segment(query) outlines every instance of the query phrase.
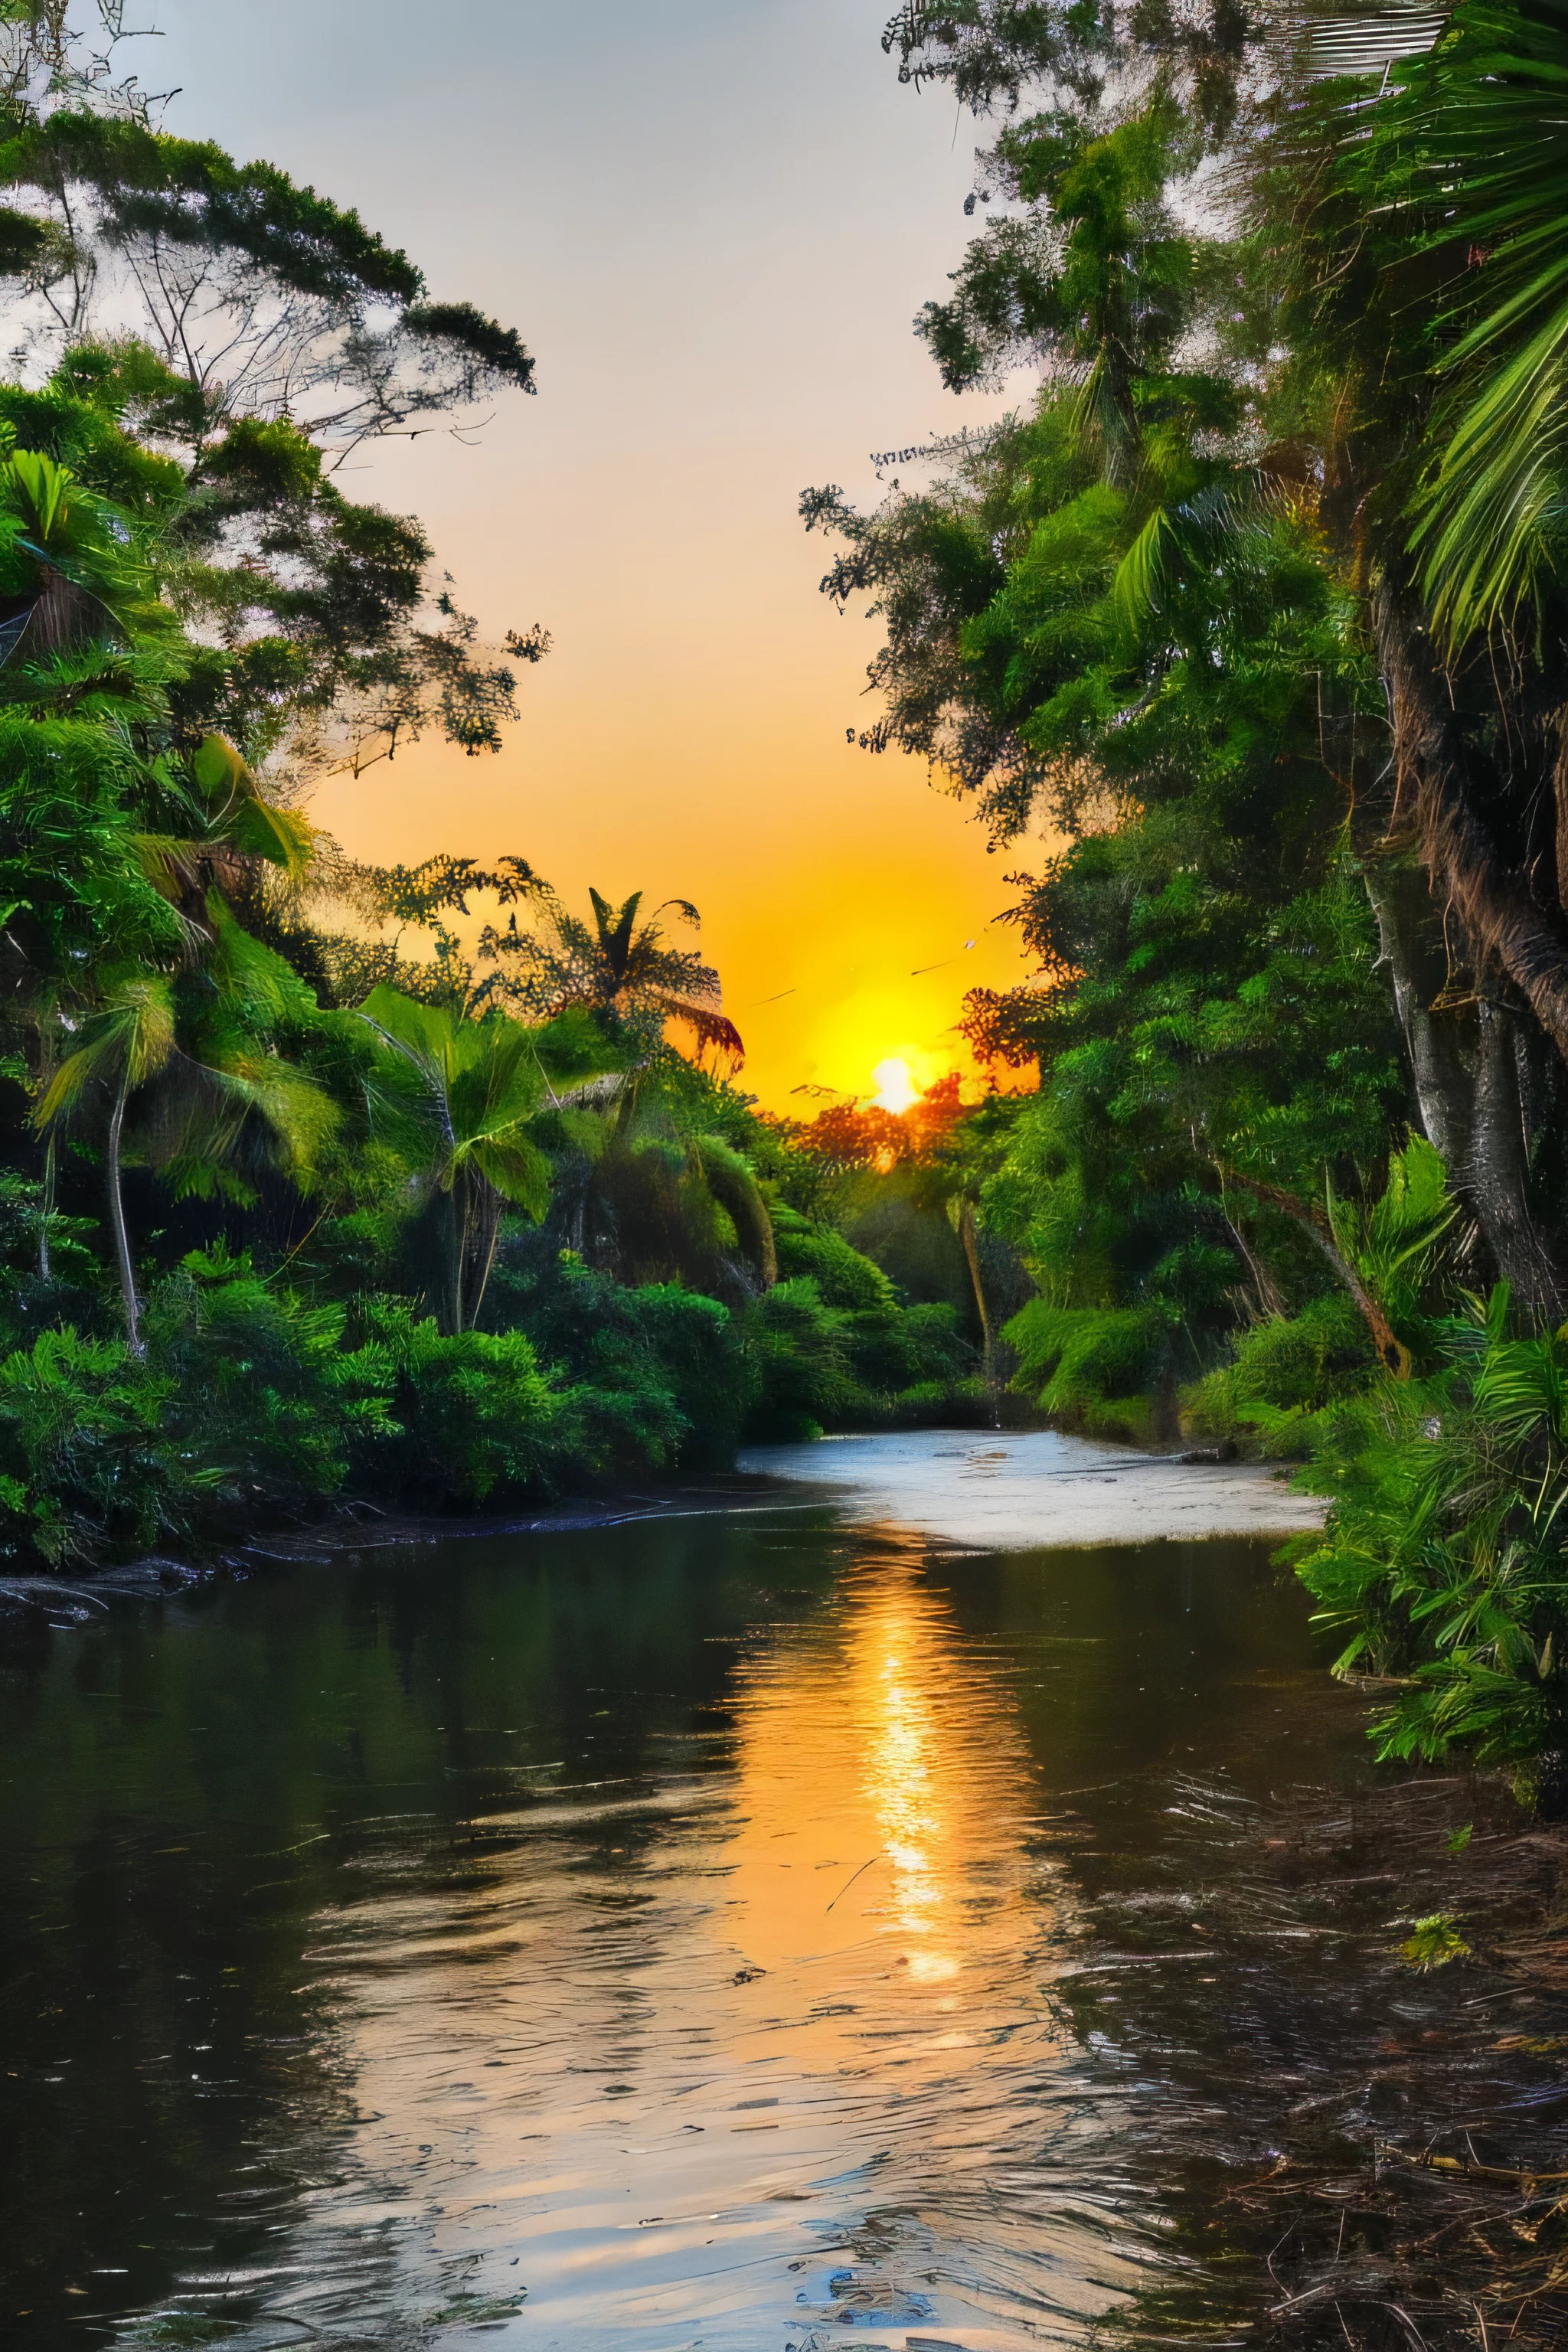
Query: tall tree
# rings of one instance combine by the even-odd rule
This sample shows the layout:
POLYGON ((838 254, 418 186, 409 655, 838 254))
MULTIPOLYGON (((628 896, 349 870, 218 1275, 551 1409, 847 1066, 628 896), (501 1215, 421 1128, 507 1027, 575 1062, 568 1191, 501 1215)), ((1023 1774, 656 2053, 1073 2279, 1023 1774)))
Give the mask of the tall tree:
POLYGON ((475 1020, 457 1007, 422 1004, 384 986, 374 989, 357 1015, 391 1051, 404 1059, 418 1078, 431 1130, 427 1179, 449 1228, 442 1313, 444 1328, 455 1333, 475 1328, 493 1264, 503 1203, 518 1206, 538 1219, 548 1197, 548 1164, 527 1131, 547 1092, 547 1076, 537 1037, 496 1009, 475 1020))
POLYGON ((1552 523, 1540 492, 1555 461, 1547 421, 1561 312, 1560 15, 1540 0, 1519 6, 1458 6, 1430 53, 1401 61, 1377 86, 1324 80, 1282 117, 1255 179, 1254 215, 1273 245, 1290 354, 1278 394, 1321 471, 1321 522, 1343 576, 1362 586, 1392 727, 1392 758, 1363 749, 1356 780, 1381 836, 1366 864, 1426 1126, 1483 1220, 1497 1263, 1526 1302, 1556 1313, 1567 1298, 1561 1170, 1568 1132, 1568 927, 1559 779, 1565 772, 1560 670, 1568 646, 1568 614, 1550 566, 1552 523), (1418 864, 1430 897, 1410 885, 1418 864))
MULTIPOLYGON (((174 606, 207 642, 186 673, 174 716, 188 736, 219 729, 253 761, 281 757, 297 790, 327 766, 362 767, 434 727, 471 754, 499 748, 500 725, 516 717, 514 669, 430 572, 430 549, 416 522, 345 499, 332 476, 364 438, 428 430, 442 416, 459 422, 504 391, 533 392, 533 362, 516 334, 467 304, 433 298, 417 266, 346 210, 265 162, 238 164, 214 143, 174 138, 161 128, 163 105, 121 68, 136 34, 121 5, 101 0, 97 37, 77 39, 59 0, 41 0, 0 20, 0 282, 34 377, 47 377, 53 399, 6 397, 3 407, 26 444, 74 467, 84 487, 124 499, 123 446, 83 424, 83 407, 130 427, 140 443, 137 491, 162 520, 156 568, 174 606)), ((537 663, 550 641, 540 626, 507 635, 512 662, 537 663)))
POLYGON ((660 919, 670 910, 694 929, 700 924, 698 911, 689 901, 671 899, 643 914, 643 892, 635 892, 617 907, 591 889, 592 923, 572 914, 546 885, 535 881, 525 893, 533 919, 520 926, 514 911, 503 930, 489 925, 481 935, 480 955, 497 967, 476 992, 479 1002, 500 997, 535 1018, 549 1017, 568 1005, 585 1005, 658 1034, 668 1020, 689 1026, 699 1044, 741 1061, 744 1049, 739 1033, 722 1012, 719 974, 694 951, 674 947, 660 919))
POLYGON ((128 1341, 132 1355, 142 1353, 135 1265, 125 1214, 121 1178, 121 1138, 130 1095, 164 1069, 174 1049, 174 1016, 167 981, 134 971, 111 980, 102 1003, 88 1025, 81 1045, 59 1065, 37 1108, 38 1124, 47 1129, 78 1107, 90 1079, 105 1076, 111 1094, 106 1148, 108 1204, 128 1341))
MULTIPOLYGON (((838 599, 870 589, 888 614, 889 642, 871 676, 889 706, 868 748, 900 746, 945 766, 1002 842, 1045 816, 1078 842, 1018 909, 1057 1000, 1084 1010, 1071 974, 1097 964, 1069 905, 1078 877, 1141 837, 1191 763, 1205 669, 1211 673, 1209 772, 1226 725, 1237 782, 1235 690, 1259 587, 1281 559, 1322 587, 1285 595, 1247 739, 1256 755, 1273 731, 1286 767, 1252 784, 1235 842, 1269 808, 1285 828, 1245 878, 1245 898, 1299 822, 1319 844, 1295 872, 1316 888, 1332 840, 1370 894, 1418 1116, 1484 1229, 1493 1264, 1543 1311, 1563 1302, 1567 922, 1556 868, 1561 628, 1549 562, 1552 438, 1531 428, 1546 412, 1560 331, 1552 241, 1557 145, 1552 11, 1459 7, 1431 55, 1400 62, 1398 24, 1276 35, 1217 10, 1179 25, 1152 11, 1110 19, 981 1, 900 14, 886 37, 911 81, 937 79, 1004 118, 980 181, 1007 201, 918 325, 955 390, 1031 359, 1048 377, 1037 421, 1002 428, 950 486, 856 517, 833 489, 806 495, 805 515, 847 541, 823 585, 838 599)), ((979 1034, 1026 1058, 1041 1032, 1026 999, 976 1005, 979 1034)))

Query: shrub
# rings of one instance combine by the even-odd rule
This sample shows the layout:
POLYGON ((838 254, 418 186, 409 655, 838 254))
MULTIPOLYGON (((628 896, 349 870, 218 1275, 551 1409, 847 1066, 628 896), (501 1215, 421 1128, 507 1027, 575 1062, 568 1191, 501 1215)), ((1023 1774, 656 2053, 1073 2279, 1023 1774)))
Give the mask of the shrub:
POLYGON ((153 1286, 143 1318, 149 1365, 166 1383, 166 1436, 207 1493, 234 1500, 264 1492, 271 1506, 292 1509, 342 1488, 354 1448, 390 1433, 388 1394, 393 1368, 384 1349, 343 1346, 347 1313, 341 1306, 308 1304, 287 1287, 256 1275, 247 1255, 231 1255, 221 1246, 187 1255, 177 1272, 153 1286))
POLYGON ((1347 1640, 1334 1671, 1404 1678, 1405 1688, 1373 1727, 1381 1757, 1439 1759, 1458 1746, 1484 1761, 1525 1759, 1568 1745, 1568 1686, 1563 1653, 1568 1635, 1568 1343, 1562 1336, 1510 1333, 1507 1286, 1500 1286, 1442 1335, 1437 1371, 1426 1381, 1388 1380, 1324 1414, 1312 1462, 1300 1483, 1332 1498, 1323 1535, 1296 1544, 1300 1577, 1320 1605, 1314 1622, 1347 1640))
POLYGON ((1295 1317, 1272 1316, 1254 1325, 1237 1340, 1232 1359, 1182 1392, 1183 1426, 1194 1436, 1226 1439, 1249 1432, 1267 1458, 1305 1457, 1310 1449, 1319 1414, 1337 1401, 1363 1388, 1379 1370, 1365 1320, 1346 1293, 1337 1290, 1312 1300, 1295 1317))
POLYGON ((745 1416, 752 1391, 752 1374, 736 1322, 722 1302, 675 1282, 630 1288, 591 1268, 573 1253, 529 1246, 527 1240, 491 1280, 496 1310, 525 1328, 542 1360, 555 1368, 566 1391, 569 1429, 563 1439, 578 1468, 592 1476, 708 1463, 727 1458, 745 1416))
POLYGON ((956 1311, 947 1304, 904 1305, 887 1275, 837 1232, 784 1209, 774 1220, 778 1259, 792 1300, 764 1315, 759 1360, 770 1362, 768 1394, 775 1401, 763 1412, 783 1415, 782 1427, 804 1420, 829 1426, 871 1426, 894 1421, 908 1424, 972 1415, 973 1401, 959 1391, 975 1370, 975 1350, 962 1334, 956 1311), (810 1282, 826 1311, 844 1318, 832 1330, 806 1317, 792 1327, 813 1364, 801 1366, 789 1402, 783 1402, 791 1382, 781 1360, 791 1317, 800 1315, 793 1289, 800 1282, 810 1282))
POLYGON ((1021 1359, 1011 1387, 1033 1398, 1047 1413, 1076 1423, 1095 1435, 1148 1440, 1157 1433, 1159 1405, 1156 1392, 1169 1357, 1170 1327, 1164 1311, 1152 1307, 1109 1308, 1058 1307, 1041 1297, 1027 1303, 1005 1327, 1004 1336, 1021 1359))
POLYGON ((874 1417, 874 1406, 854 1376, 851 1365, 851 1316, 826 1303, 815 1277, 799 1276, 782 1281, 755 1304, 746 1318, 746 1344, 756 1388, 749 1433, 758 1437, 787 1440, 818 1435, 824 1426, 843 1424, 859 1416, 874 1417))
POLYGON ((360 1468, 411 1507, 471 1507, 499 1496, 547 1489, 561 1454, 563 1406, 561 1391, 540 1369, 531 1342, 520 1333, 464 1332, 446 1335, 402 1298, 377 1297, 362 1303, 366 1335, 385 1360, 392 1381, 393 1424, 371 1431, 360 1450, 360 1468))
POLYGON ((928 1304, 852 1317, 850 1334, 850 1362, 860 1386, 897 1398, 917 1387, 944 1390, 972 1375, 975 1368, 975 1351, 959 1331, 957 1315, 950 1306, 928 1304))
POLYGON ((92 1341, 69 1326, 43 1331, 29 1348, 16 1350, 0 1364, 0 1539, 7 1557, 36 1555, 50 1567, 133 1555, 185 1530, 201 1478, 162 1434, 162 1420, 174 1384, 133 1358, 121 1341, 92 1341))
POLYGON ((898 1295, 885 1272, 831 1227, 814 1223, 787 1208, 774 1211, 774 1233, 780 1276, 812 1278, 822 1298, 828 1307, 857 1312, 888 1314, 897 1310, 898 1295))

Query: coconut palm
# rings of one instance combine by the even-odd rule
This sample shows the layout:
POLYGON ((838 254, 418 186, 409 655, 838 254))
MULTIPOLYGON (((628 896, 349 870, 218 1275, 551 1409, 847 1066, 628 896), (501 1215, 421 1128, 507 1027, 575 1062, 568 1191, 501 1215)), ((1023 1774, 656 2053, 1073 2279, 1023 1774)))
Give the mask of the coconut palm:
POLYGON ((51 1129, 79 1106, 92 1079, 107 1077, 116 1089, 109 1124, 106 1164, 109 1207, 129 1344, 133 1355, 143 1353, 134 1271, 123 1205, 121 1151, 124 1119, 129 1096, 164 1068, 175 1049, 174 1011, 170 982, 161 975, 132 971, 111 981, 100 1007, 87 1024, 79 1045, 60 1064, 38 1105, 35 1118, 41 1129, 51 1129))
POLYGON ((1426 218, 1427 248, 1446 274, 1440 397, 1427 436, 1436 467, 1418 506, 1423 583, 1450 647, 1540 596, 1551 572, 1568 488, 1568 0, 1485 1, 1459 7, 1436 49, 1407 72, 1407 84, 1373 133, 1381 150, 1410 157, 1408 193, 1426 218))
POLYGON ((538 1220, 548 1202, 549 1162, 526 1133, 547 1092, 547 1078, 535 1039, 526 1027, 495 1009, 471 1019, 456 1007, 421 1003, 383 985, 373 991, 357 1015, 418 1078, 426 1130, 426 1175, 433 1193, 449 1211, 443 1324, 452 1333, 475 1328, 497 1247, 502 1207, 510 1202, 538 1220))
POLYGON ((548 1019, 569 1005, 581 1005, 656 1031, 673 1019, 694 1031, 700 1048, 711 1045, 739 1064, 745 1051, 739 1033, 722 1012, 720 975, 695 952, 672 946, 660 919, 669 911, 695 929, 700 922, 696 908, 684 899, 669 899, 638 919, 645 893, 637 891, 616 908, 591 888, 592 925, 568 911, 547 884, 531 882, 525 895, 534 909, 533 927, 520 926, 514 911, 503 931, 488 926, 480 938, 480 956, 498 967, 475 991, 476 1003, 504 1000, 531 1019, 548 1019))
POLYGON ((178 635, 174 614, 157 598, 155 582, 140 551, 136 532, 121 510, 86 488, 69 469, 42 452, 16 449, 13 431, 0 430, 0 671, 5 671, 4 699, 79 708, 108 698, 135 702, 166 676, 178 635))
POLYGON ((573 1122, 557 1171, 552 1213, 563 1238, 595 1266, 631 1286, 675 1281, 738 1302, 771 1288, 779 1276, 773 1219, 751 1163, 721 1138, 709 1134, 682 1136, 626 1092, 610 1118, 578 1116, 573 1122))
POLYGON ((106 1167, 109 1205, 129 1344, 141 1354, 140 1315, 121 1182, 124 1125, 131 1097, 159 1080, 153 1123, 142 1154, 183 1192, 222 1189, 253 1197, 227 1172, 243 1136, 259 1127, 272 1157, 302 1189, 309 1185, 318 1154, 339 1123, 337 1107, 310 1076, 276 1049, 276 1032, 308 1024, 317 1014, 313 999, 283 961, 243 931, 214 891, 208 909, 212 943, 199 974, 180 979, 134 965, 108 974, 99 1003, 76 1031, 80 1040, 53 1072, 37 1102, 34 1120, 53 1144, 62 1125, 79 1109, 94 1080, 114 1088, 107 1134, 106 1167))
POLYGON ((1460 0, 1428 55, 1395 61, 1378 77, 1327 83, 1281 110, 1276 134, 1260 143, 1256 223, 1281 259, 1280 334, 1294 351, 1278 414, 1311 519, 1342 591, 1361 604, 1391 733, 1360 724, 1351 677, 1323 701, 1327 763, 1348 790, 1353 845, 1375 912, 1426 1132, 1455 1170, 1518 1302, 1560 1319, 1568 1276, 1547 1239, 1553 1219, 1542 1179, 1554 1162, 1532 1104, 1554 1096, 1568 1053, 1568 715, 1561 683, 1568 616, 1553 557, 1568 478, 1560 393, 1568 383, 1568 270, 1562 259, 1568 185, 1563 0, 1460 0))

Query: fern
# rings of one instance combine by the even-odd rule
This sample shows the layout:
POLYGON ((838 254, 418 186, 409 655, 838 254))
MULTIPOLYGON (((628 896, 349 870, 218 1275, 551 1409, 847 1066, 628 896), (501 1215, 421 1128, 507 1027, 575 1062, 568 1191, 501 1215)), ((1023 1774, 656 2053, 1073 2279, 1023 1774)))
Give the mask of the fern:
POLYGON ((1347 1640, 1334 1670, 1401 1678, 1405 1685, 1372 1727, 1380 1757, 1436 1760, 1458 1748, 1486 1760, 1523 1759, 1562 1741, 1568 1727, 1563 1648, 1568 1631, 1568 1340, 1512 1328, 1507 1286, 1500 1286, 1440 1332, 1434 1374, 1407 1385, 1385 1381, 1326 1420, 1306 1484, 1333 1498, 1326 1529, 1298 1567, 1319 1606, 1314 1622, 1347 1640))

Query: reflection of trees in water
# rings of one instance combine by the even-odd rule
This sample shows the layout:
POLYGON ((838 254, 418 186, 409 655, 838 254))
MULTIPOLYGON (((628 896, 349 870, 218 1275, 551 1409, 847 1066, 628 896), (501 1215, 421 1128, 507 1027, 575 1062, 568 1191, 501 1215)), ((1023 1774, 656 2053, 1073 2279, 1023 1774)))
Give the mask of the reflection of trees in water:
MULTIPOLYGON (((722 1749, 729 1648, 713 1635, 748 1623, 755 1608, 755 1565, 742 1531, 716 1520, 613 1530, 530 1547, 473 1538, 402 1564, 374 1559, 207 1600, 155 1625, 111 1629, 100 1658, 116 1746, 100 1753, 83 1739, 84 1694, 61 1654, 36 1685, 34 1738, 70 1757, 54 1815, 36 1832, 65 1904, 82 1903, 87 1854, 76 1824, 110 1813, 117 1869, 154 1910, 148 1951, 113 1952, 115 1895, 99 1905, 129 2005, 155 2021, 110 2060, 128 2085, 121 2103, 146 2145, 133 2195, 123 2185, 132 2146, 107 2150, 90 2181, 55 2178, 37 2191, 58 2232, 55 2266, 34 2300, 58 2315, 65 2288, 99 2265, 128 2268, 101 2285, 103 2308, 157 2312, 123 2324, 127 2345, 248 2325, 394 2352, 441 2326, 504 2315, 525 2273, 479 2231, 454 2251, 443 2223, 498 2151, 515 2168, 514 2115, 504 2101, 451 2105, 454 2074, 499 2087, 510 2078, 477 2073, 499 2046, 538 2034, 546 2072, 578 2060, 596 2098, 600 2060, 634 2074, 658 2060, 639 1972, 659 1967, 707 1895, 648 1907, 626 1864, 626 1931, 574 1949, 567 1937, 605 1907, 611 1854, 641 1855, 668 1834, 670 1808, 574 1803, 552 1828, 531 1801, 551 1785, 517 1778, 519 1756, 568 1759, 567 1780, 612 1782, 722 1749), (72 2238, 79 2206, 98 2219, 90 2252, 72 2238), (186 2079, 197 2068, 224 2085, 216 2101, 186 2079), (564 1961, 573 1979, 564 2006, 548 1990, 564 1961)), ((796 1539, 791 1574, 816 1580, 822 1567, 807 1536, 796 1539)), ((95 2114, 113 2103, 100 2082, 85 2104, 95 2114)))
POLYGON ((318 1581, 304 1569, 278 1582, 146 1615, 131 1611, 9 1666, 0 1722, 0 2038, 8 2078, 0 2083, 0 2271, 21 2341, 72 2320, 152 2306, 227 2323, 301 2291, 301 2273, 315 2271, 340 2326, 371 2307, 381 2280, 395 2309, 401 2222, 369 2231, 355 2222, 296 2238, 304 2200, 361 2208, 407 2193, 355 2178, 353 2066, 330 1989, 311 1980, 310 1923, 342 1889, 342 1871, 367 1842, 355 1816, 382 1810, 377 1791, 396 1789, 406 1810, 450 1806, 441 1689, 394 1654, 381 1609, 339 1572, 318 1581))
POLYGON ((39 2326, 166 2293, 172 2277, 194 2260, 244 2266, 261 2259, 300 2165, 321 2165, 348 2115, 347 2088, 320 2002, 300 1979, 302 1922, 332 1868, 326 1847, 300 1847, 317 1826, 321 1786, 283 1769, 264 1718, 298 1703, 320 1660, 287 1662, 246 1702, 243 1674, 215 1674, 210 1643, 116 1630, 60 1642, 44 1669, 17 1687, 0 1730, 10 1817, 5 1831, 6 1899, 0 1910, 0 2041, 7 2054, 6 2127, 0 2130, 0 2265, 15 2305, 39 2326), (219 1833, 205 1778, 241 1776, 243 1838, 219 1833), (192 1730, 231 1706, 236 1714, 206 1750, 192 1730), (262 1914, 252 1890, 269 1875, 279 1890, 262 1914), (274 2163, 267 2141, 292 2151, 274 2163))

